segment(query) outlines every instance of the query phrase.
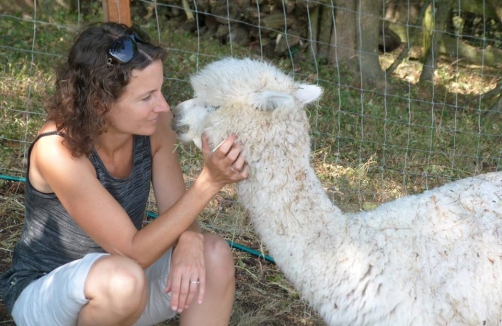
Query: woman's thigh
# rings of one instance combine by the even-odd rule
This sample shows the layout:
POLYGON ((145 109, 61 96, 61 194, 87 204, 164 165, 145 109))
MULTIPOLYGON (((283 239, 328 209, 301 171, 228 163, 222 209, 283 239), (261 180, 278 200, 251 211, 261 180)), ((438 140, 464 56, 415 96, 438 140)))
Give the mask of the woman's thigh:
MULTIPOLYGON (((88 301, 85 296, 84 291, 85 281, 92 265, 100 258, 108 254, 89 254, 81 259, 62 266, 41 278, 31 283, 21 294, 14 306, 12 315, 17 325, 21 326, 42 325, 60 326, 76 325, 79 313, 82 308, 88 301)), ((148 281, 148 302, 144 312, 134 326, 140 326, 153 325, 175 317, 177 312, 170 309, 171 293, 165 292, 171 262, 172 248, 145 271, 148 281)))
POLYGON ((95 261, 108 254, 100 253, 93 253, 85 256, 82 259, 71 262, 56 269, 41 278, 36 280, 26 287, 16 301, 13 308, 12 315, 17 326, 46 325, 60 326, 76 325, 79 313, 82 308, 88 301, 84 294, 84 289, 85 281, 91 267, 95 261))

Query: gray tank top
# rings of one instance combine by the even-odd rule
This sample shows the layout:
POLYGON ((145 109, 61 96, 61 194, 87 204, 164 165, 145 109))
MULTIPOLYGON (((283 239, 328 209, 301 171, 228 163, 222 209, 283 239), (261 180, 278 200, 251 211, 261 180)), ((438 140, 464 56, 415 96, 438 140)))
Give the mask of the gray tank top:
MULTIPOLYGON (((20 239, 13 250, 12 266, 0 276, 0 292, 7 309, 11 312, 15 301, 26 286, 31 282, 50 272, 56 268, 67 263, 81 258, 88 253, 103 252, 105 251, 88 236, 83 231, 69 215, 54 193, 42 193, 33 188, 29 180, 27 172, 25 191, 25 219, 20 239)), ((121 179, 112 177, 95 151, 89 158, 96 171, 97 177, 102 184, 125 210, 138 230, 141 228, 149 196, 152 165, 152 156, 149 136, 134 136, 133 144, 133 165, 131 173, 127 178, 121 179)), ((28 152, 28 160, 34 144, 40 137, 52 135, 65 136, 56 131, 40 134, 31 145, 28 152)), ((102 219, 106 220, 108 216, 103 215, 102 219)), ((27 170, 29 173, 29 160, 27 170)))

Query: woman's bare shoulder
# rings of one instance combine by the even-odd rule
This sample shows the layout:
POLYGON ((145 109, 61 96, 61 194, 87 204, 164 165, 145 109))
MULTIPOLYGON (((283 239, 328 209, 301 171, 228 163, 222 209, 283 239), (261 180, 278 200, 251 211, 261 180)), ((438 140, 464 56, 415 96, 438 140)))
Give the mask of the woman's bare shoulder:
MULTIPOLYGON (((56 180, 60 178, 64 179, 68 177, 73 173, 70 171, 79 171, 83 175, 88 174, 95 177, 95 172, 88 158, 84 156, 78 157, 73 156, 69 148, 64 143, 64 137, 59 134, 53 134, 39 138, 33 146, 30 157, 29 179, 33 187, 39 191, 46 193, 50 193, 54 192, 47 177, 56 180)), ((38 135, 49 133, 57 130, 55 124, 50 121, 43 125, 39 131, 38 135)))

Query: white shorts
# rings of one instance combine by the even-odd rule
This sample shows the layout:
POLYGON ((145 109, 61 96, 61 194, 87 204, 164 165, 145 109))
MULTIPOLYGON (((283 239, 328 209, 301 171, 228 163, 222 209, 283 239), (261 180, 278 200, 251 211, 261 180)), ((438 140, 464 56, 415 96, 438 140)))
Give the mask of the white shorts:
MULTIPOLYGON (((17 326, 67 326, 76 325, 79 313, 83 306, 88 302, 84 294, 84 284, 89 271, 94 262, 101 257, 109 254, 99 253, 88 254, 81 259, 61 266, 50 273, 34 281, 23 290, 13 307, 12 316, 17 326)), ((139 320, 134 324, 138 326, 154 325, 161 322, 175 317, 176 312, 170 309, 171 294, 164 292, 170 268, 171 256, 171 249, 145 271, 149 284, 149 296, 147 305, 139 320)))

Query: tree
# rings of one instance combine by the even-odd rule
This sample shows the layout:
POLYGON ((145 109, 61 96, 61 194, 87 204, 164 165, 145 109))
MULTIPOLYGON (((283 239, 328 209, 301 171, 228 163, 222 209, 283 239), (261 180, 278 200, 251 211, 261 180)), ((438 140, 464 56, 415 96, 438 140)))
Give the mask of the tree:
POLYGON ((380 32, 383 28, 381 17, 383 5, 382 1, 368 0, 364 0, 359 2, 357 13, 357 27, 356 29, 358 36, 356 40, 357 50, 360 58, 358 67, 360 71, 362 83, 364 87, 371 86, 379 86, 379 82, 385 82, 384 74, 379 61, 379 38, 380 32))
POLYGON ((451 8, 454 0, 434 0, 429 6, 426 11, 426 18, 424 18, 424 29, 423 33, 424 37, 424 42, 423 46, 425 57, 423 68, 419 81, 424 82, 426 81, 433 82, 434 73, 438 58, 439 52, 439 43, 442 37, 451 8))
POLYGON ((317 36, 318 44, 316 55, 332 64, 349 70, 359 78, 362 87, 369 88, 384 86, 384 73, 379 62, 379 53, 380 35, 383 35, 383 26, 381 17, 384 0, 379 1, 371 0, 337 0, 335 4, 333 0, 314 10, 317 30, 313 34, 317 36))

